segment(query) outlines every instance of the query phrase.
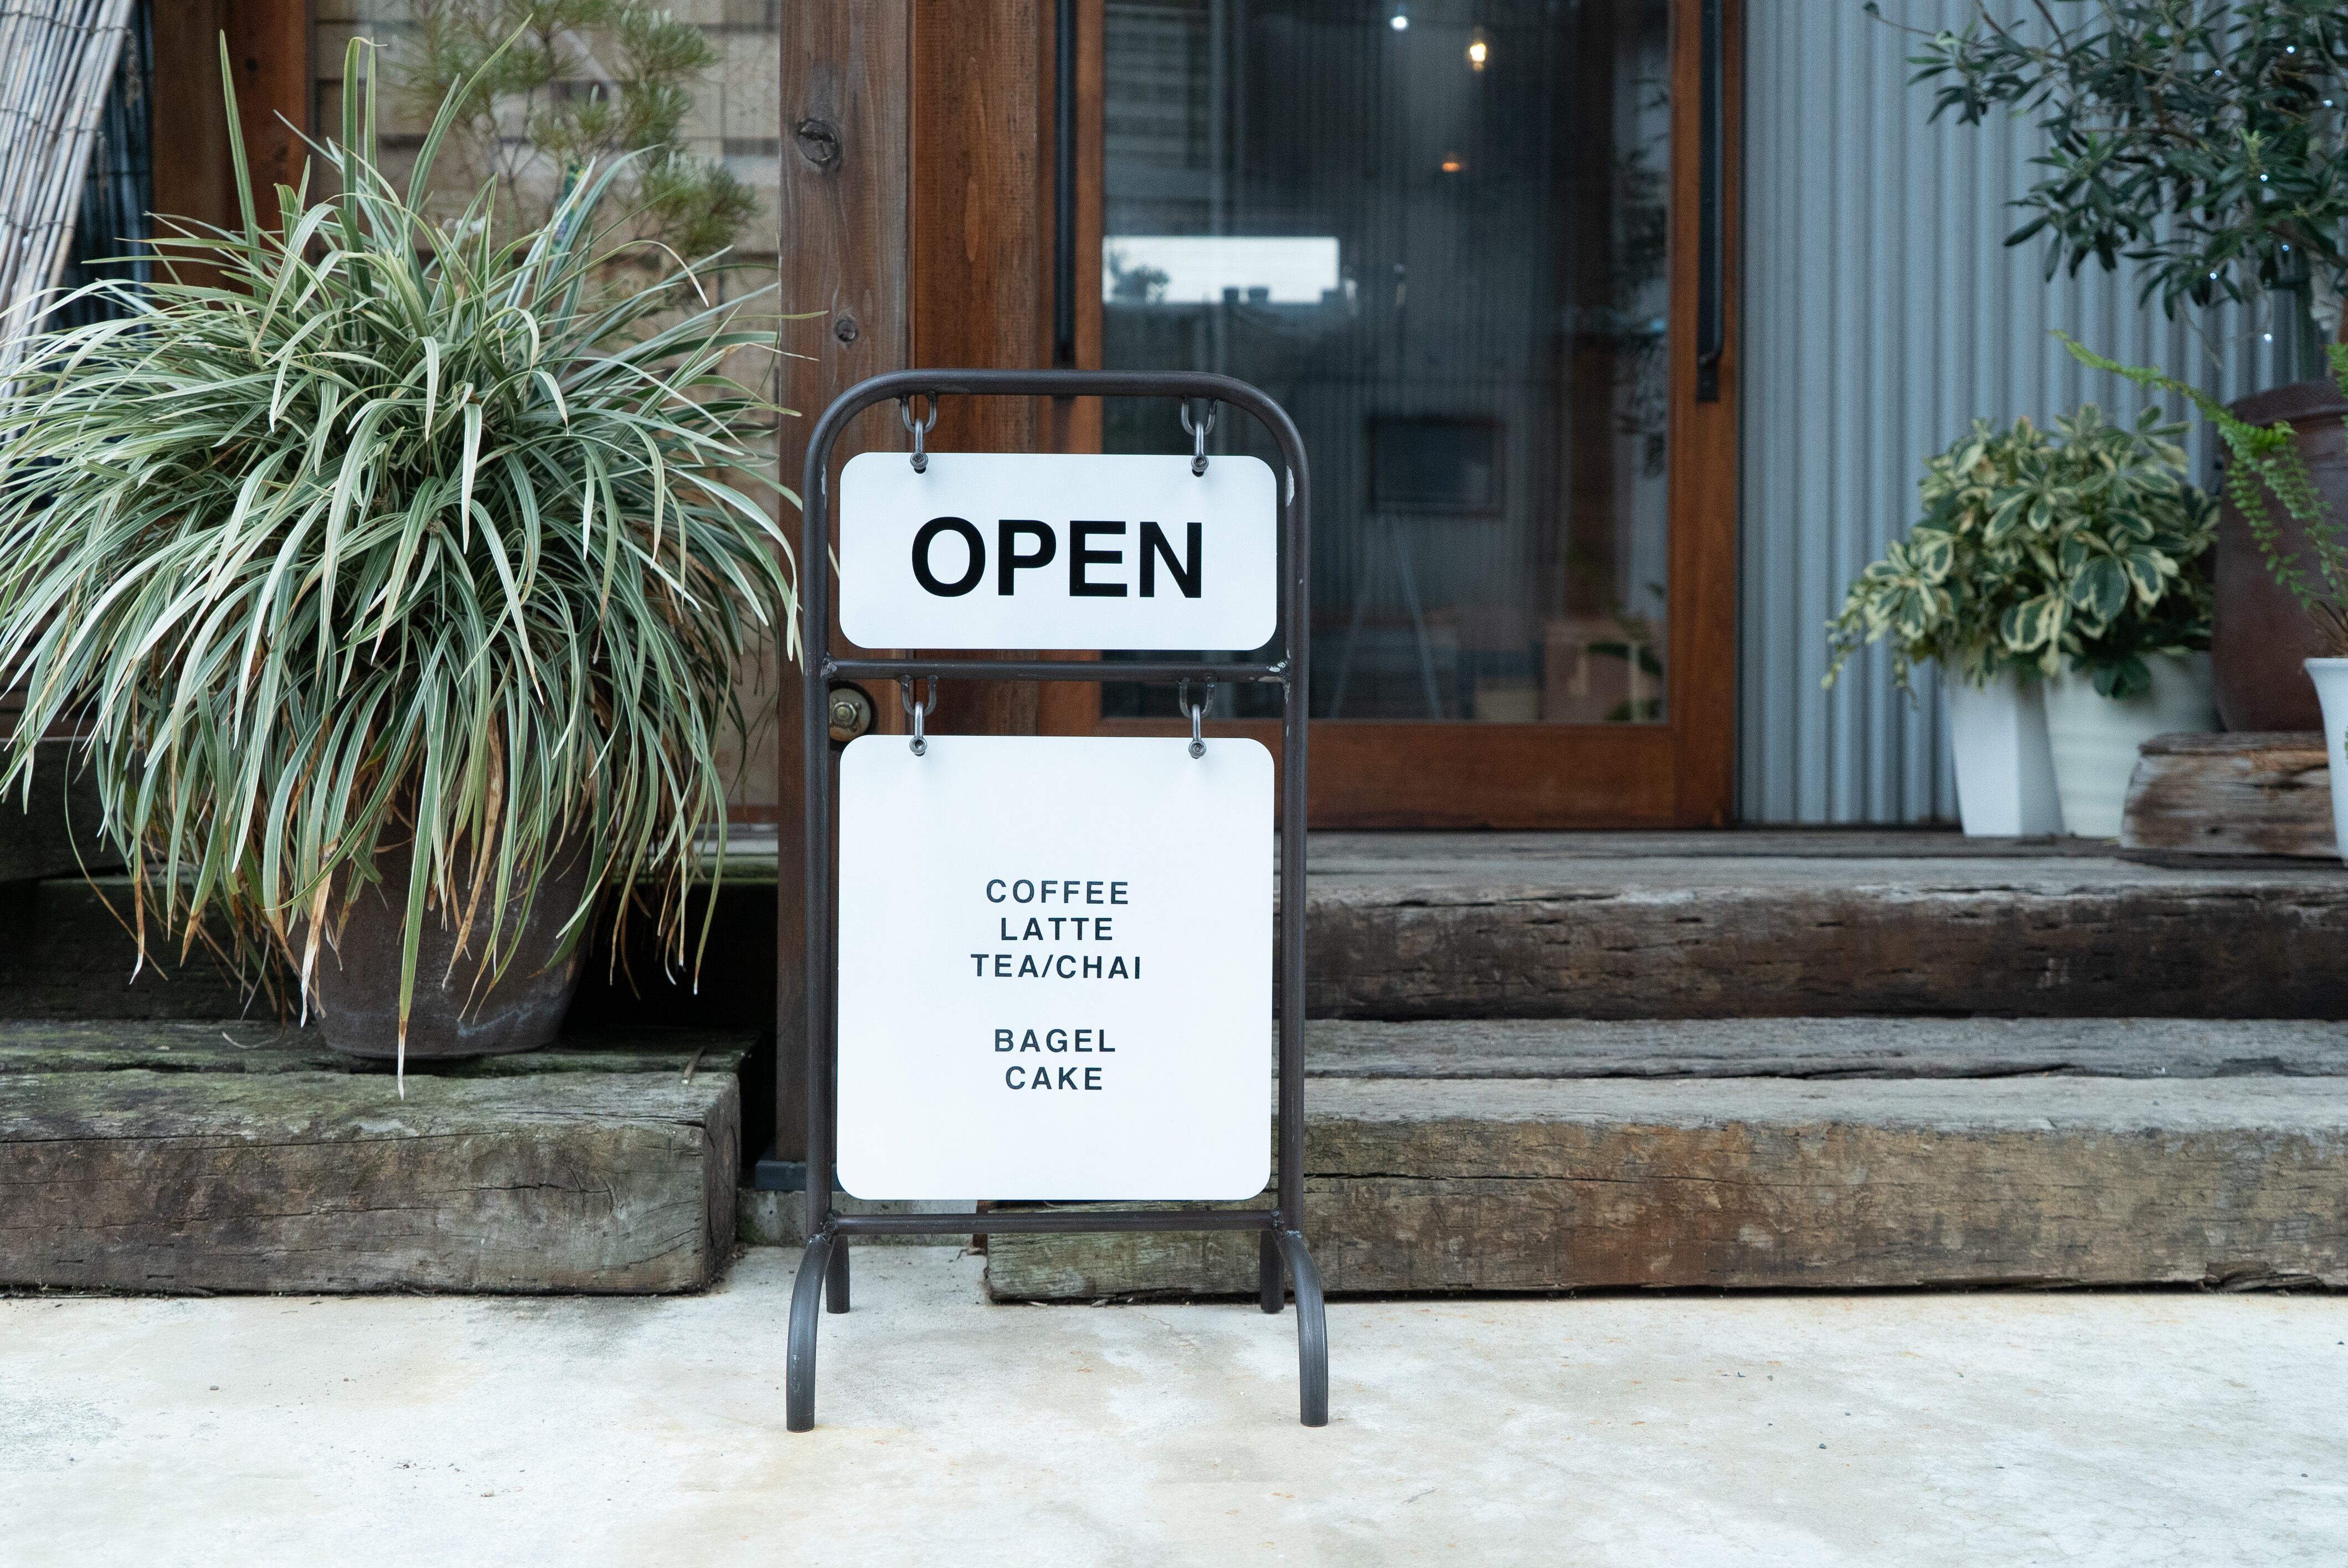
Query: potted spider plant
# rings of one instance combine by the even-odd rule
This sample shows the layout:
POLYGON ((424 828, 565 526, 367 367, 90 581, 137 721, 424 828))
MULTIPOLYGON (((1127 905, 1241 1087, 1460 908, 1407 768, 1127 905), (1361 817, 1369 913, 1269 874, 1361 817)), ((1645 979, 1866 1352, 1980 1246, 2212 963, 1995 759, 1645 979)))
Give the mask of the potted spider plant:
POLYGON ((122 318, 39 335, 0 401, 0 668, 22 672, 24 700, 0 754, 0 783, 24 783, 40 735, 70 716, 109 838, 131 864, 141 956, 160 938, 221 952, 258 985, 285 976, 337 1050, 398 1059, 530 1049, 558 1029, 601 900, 614 923, 648 909, 674 960, 687 959, 685 887, 703 873, 703 832, 726 808, 717 741, 739 709, 735 672, 762 627, 789 628, 796 603, 786 541, 764 504, 783 493, 752 447, 776 410, 723 372, 733 350, 773 347, 702 291, 711 263, 665 265, 647 282, 644 255, 596 217, 622 162, 579 171, 544 226, 501 239, 493 187, 450 224, 427 216, 428 174, 469 83, 448 95, 402 188, 376 162, 375 79, 354 42, 341 141, 313 144, 335 193, 277 188, 278 222, 259 218, 222 51, 241 224, 162 241, 167 277, 139 289, 109 282, 122 318))

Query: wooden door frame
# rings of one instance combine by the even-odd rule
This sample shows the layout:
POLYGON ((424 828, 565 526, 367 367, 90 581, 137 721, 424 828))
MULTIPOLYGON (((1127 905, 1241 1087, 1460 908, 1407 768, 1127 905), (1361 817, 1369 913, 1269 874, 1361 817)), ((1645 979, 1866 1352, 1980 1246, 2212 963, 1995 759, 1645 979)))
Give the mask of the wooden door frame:
MULTIPOLYGON (((914 364, 1014 367, 1051 364, 1054 0, 858 0, 841 6, 786 8, 783 194, 787 309, 827 309, 839 290, 879 289, 895 313, 889 321, 859 320, 852 341, 819 332, 791 344, 816 358, 787 362, 785 402, 810 415, 860 375, 914 364), (800 126, 812 118, 835 126, 830 166, 814 167, 800 126), (889 222, 842 229, 842 206, 889 210, 889 222)), ((1723 0, 1721 226, 1725 330, 1718 402, 1696 402, 1694 355, 1699 212, 1700 0, 1673 0, 1669 474, 1671 502, 1668 719, 1659 725, 1315 721, 1311 819, 1313 826, 1574 828, 1725 825, 1733 814, 1735 762, 1740 0, 1723 0)), ((1102 234, 1103 0, 1077 0, 1077 364, 1098 366, 1101 343, 1100 243, 1102 234)), ((1075 683, 1012 690, 947 685, 937 727, 984 733, 1168 733, 1172 722, 1100 719, 1097 688, 1075 683)), ((1097 406, 953 399, 931 440, 940 449, 1097 450, 1097 406)), ((900 447, 903 436, 867 415, 862 441, 900 447)), ((881 729, 901 725, 889 693, 873 693, 881 729)), ((1271 733, 1272 725, 1238 721, 1218 727, 1227 733, 1271 733)))
MULTIPOLYGON (((1695 400, 1696 274, 1700 216, 1701 0, 1673 0, 1670 313, 1669 317, 1670 642, 1668 720, 1660 725, 1313 721, 1311 825, 1372 828, 1608 828, 1725 826, 1733 815, 1736 676, 1737 366, 1741 0, 1722 0, 1721 224, 1724 337, 1717 402, 1695 400)), ((1102 0, 1079 0, 1079 257, 1097 257, 1102 226, 1101 154, 1103 133, 1102 0)), ((1042 727, 1053 733, 1153 734, 1185 733, 1177 721, 1100 719, 1098 688, 1069 685, 1048 695, 1042 727)), ((1102 304, 1098 265, 1078 267, 1079 363, 1097 366, 1102 304)), ((1276 723, 1241 720, 1210 727, 1273 743, 1276 723)))

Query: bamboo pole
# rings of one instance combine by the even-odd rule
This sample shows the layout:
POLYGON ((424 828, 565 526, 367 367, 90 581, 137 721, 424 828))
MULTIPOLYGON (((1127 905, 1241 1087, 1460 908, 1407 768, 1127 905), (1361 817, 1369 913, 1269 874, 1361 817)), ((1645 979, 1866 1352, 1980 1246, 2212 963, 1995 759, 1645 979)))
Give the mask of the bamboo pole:
POLYGON ((26 334, 36 327, 70 249, 74 223, 98 125, 130 22, 134 0, 0 0, 0 381, 5 381, 22 358, 26 334))

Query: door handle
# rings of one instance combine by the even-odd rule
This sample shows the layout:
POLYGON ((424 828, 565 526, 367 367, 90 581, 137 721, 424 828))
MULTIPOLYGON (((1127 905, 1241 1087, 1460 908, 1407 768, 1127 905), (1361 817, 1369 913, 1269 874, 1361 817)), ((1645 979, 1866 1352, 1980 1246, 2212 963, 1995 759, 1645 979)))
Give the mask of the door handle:
POLYGON ((1723 0, 1699 0, 1700 83, 1698 114, 1698 236, 1695 351, 1696 402, 1709 403, 1720 401, 1719 369, 1725 348, 1724 207, 1724 124, 1725 64, 1723 0))

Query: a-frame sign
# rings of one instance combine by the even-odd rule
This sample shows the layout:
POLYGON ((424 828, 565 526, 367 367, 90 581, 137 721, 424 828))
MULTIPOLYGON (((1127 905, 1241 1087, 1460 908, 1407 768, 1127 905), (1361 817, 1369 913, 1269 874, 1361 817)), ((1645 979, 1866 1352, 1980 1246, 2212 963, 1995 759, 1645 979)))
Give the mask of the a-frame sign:
POLYGON ((914 370, 868 379, 842 395, 819 419, 807 450, 803 559, 808 1246, 793 1291, 788 1342, 788 1426, 812 1428, 819 1312, 848 1310, 850 1237, 969 1231, 968 1214, 839 1213, 835 1197, 1199 1204, 1253 1200, 1266 1189, 1275 1120, 1278 1173, 1271 1207, 1016 1208, 988 1213, 987 1233, 1240 1230, 1260 1235, 1260 1307, 1282 1311, 1284 1273, 1297 1297, 1302 1421, 1327 1422, 1326 1330, 1321 1282, 1302 1235, 1309 487, 1303 442, 1286 412, 1254 386, 1219 374, 914 370), (925 453, 922 439, 940 396, 1140 396, 1179 400, 1196 443, 1189 456, 925 453), (925 723, 939 679, 1177 682, 1190 738, 930 736, 925 723), (830 645, 829 453, 852 417, 893 400, 914 434, 914 452, 858 456, 840 475, 839 611, 844 634, 867 648, 1069 650, 1189 654, 1114 661, 840 657, 830 645), (914 733, 860 737, 839 758, 840 868, 834 904, 829 690, 839 680, 899 686, 914 733), (1217 682, 1270 686, 1282 703, 1280 764, 1256 742, 1201 734, 1207 693, 1217 682), (1252 457, 1207 455, 1206 434, 1218 404, 1245 411, 1274 437, 1286 475, 1252 457))

